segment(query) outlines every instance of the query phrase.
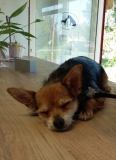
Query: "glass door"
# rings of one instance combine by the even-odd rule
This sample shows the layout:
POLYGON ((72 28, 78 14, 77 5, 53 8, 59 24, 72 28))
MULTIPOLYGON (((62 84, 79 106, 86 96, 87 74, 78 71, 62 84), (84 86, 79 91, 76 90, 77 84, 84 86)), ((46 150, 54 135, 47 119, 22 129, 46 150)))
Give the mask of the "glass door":
POLYGON ((89 57, 93 59, 95 58, 96 35, 97 27, 98 3, 99 5, 98 0, 83 0, 85 1, 79 0, 43 0, 45 1, 40 0, 36 0, 36 18, 37 18, 43 19, 43 22, 36 24, 36 30, 35 28, 37 40, 36 41, 36 57, 59 64, 63 63, 66 60, 72 57, 80 56, 81 55, 89 57))

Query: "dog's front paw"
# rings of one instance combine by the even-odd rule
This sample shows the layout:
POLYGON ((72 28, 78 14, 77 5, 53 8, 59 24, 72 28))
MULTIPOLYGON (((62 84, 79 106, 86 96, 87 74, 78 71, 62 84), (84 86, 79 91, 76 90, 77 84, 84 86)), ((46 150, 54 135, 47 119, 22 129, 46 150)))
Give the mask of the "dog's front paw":
POLYGON ((78 115, 78 119, 86 121, 87 120, 89 120, 93 118, 93 112, 80 112, 78 115))

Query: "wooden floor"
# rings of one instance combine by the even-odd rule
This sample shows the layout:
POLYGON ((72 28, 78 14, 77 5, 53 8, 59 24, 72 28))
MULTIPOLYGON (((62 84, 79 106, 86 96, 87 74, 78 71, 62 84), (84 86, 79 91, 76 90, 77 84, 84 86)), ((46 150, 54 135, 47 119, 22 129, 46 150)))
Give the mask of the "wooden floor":
MULTIPOLYGON (((49 73, 57 67, 57 65, 52 63, 41 60, 37 60, 37 73, 26 73, 13 70, 14 62, 6 63, 12 67, 4 68, 0 68, 0 160, 116 160, 116 100, 112 99, 107 99, 105 105, 104 109, 100 110, 94 115, 94 119, 85 122, 83 121, 75 121, 71 129, 65 132, 55 132, 51 131, 45 126, 41 123, 38 117, 31 117, 29 114, 29 110, 24 106, 16 101, 7 93, 6 89, 9 87, 19 87, 31 90, 37 91, 41 87, 42 81, 49 73)), ((110 83, 112 88, 112 92, 116 94, 116 84, 110 83)))

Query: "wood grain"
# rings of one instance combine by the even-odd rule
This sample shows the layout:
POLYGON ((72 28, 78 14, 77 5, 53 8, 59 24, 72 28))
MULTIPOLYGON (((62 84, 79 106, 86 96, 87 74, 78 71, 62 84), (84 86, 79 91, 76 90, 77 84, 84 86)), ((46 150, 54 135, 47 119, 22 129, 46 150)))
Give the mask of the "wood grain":
MULTIPOLYGON (((28 73, 14 70, 14 62, 6 62, 10 66, 7 68, 0 68, 0 160, 111 160, 116 160, 116 100, 112 99, 106 99, 104 108, 95 113, 94 119, 85 122, 76 120, 70 130, 63 132, 55 132, 51 131, 45 126, 41 122, 38 117, 31 117, 29 114, 30 111, 24 106, 15 100, 7 93, 6 89, 9 87, 19 87, 36 91, 40 88, 43 80, 49 73, 55 69, 58 65, 38 59, 37 60, 37 73, 28 73)), ((112 93, 116 93, 116 83, 109 82, 112 88, 112 93)))

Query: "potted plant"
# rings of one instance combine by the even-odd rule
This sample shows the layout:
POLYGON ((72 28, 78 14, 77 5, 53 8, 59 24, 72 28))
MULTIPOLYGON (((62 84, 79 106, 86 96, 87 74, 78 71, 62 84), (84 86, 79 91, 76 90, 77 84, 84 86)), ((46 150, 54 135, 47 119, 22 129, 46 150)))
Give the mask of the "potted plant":
MULTIPOLYGON (((0 42, 0 49, 6 50, 4 49, 9 48, 9 53, 10 59, 17 58, 22 56, 22 52, 25 47, 25 46, 18 42, 17 41, 15 37, 16 32, 17 33, 23 36, 28 40, 30 40, 32 38, 36 38, 36 37, 28 32, 26 32, 25 33, 24 28, 29 25, 23 26, 23 25, 18 23, 14 23, 12 22, 12 18, 13 18, 19 15, 25 10, 27 3, 26 1, 26 3, 13 12, 10 16, 7 15, 3 12, 2 11, 0 7, 0 14, 4 14, 5 16, 6 21, 4 23, 1 19, 0 22, 0 36, 2 35, 6 35, 6 38, 1 41, 0 42), (9 39, 9 43, 5 41, 8 39, 9 39), (12 40, 13 38, 14 40, 14 41, 12 40)), ((30 24, 32 24, 33 23, 40 22, 43 20, 37 19, 35 21, 30 24)))

